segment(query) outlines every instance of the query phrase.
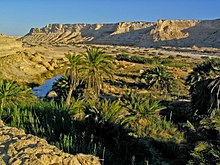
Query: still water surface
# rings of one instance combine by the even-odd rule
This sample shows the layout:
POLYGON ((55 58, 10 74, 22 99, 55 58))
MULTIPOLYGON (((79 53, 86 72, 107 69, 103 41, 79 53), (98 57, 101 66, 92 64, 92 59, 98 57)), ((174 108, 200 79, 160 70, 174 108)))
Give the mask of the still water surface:
POLYGON ((59 79, 62 75, 57 75, 59 76, 56 76, 50 79, 46 80, 44 84, 40 86, 36 87, 35 87, 32 89, 34 93, 34 96, 38 97, 42 97, 46 96, 46 95, 52 88, 53 83, 59 79))

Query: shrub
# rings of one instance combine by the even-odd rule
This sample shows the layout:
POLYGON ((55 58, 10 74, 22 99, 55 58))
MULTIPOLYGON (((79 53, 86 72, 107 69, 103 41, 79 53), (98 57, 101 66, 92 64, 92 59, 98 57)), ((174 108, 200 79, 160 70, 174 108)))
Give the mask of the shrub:
POLYGON ((143 74, 142 72, 141 78, 145 80, 146 84, 146 85, 148 88, 152 88, 154 87, 159 90, 166 90, 164 91, 169 92, 175 84, 176 83, 175 80, 174 76, 168 72, 167 73, 167 68, 163 66, 159 66, 152 69, 147 69, 143 74))
POLYGON ((146 58, 145 58, 141 56, 131 56, 129 60, 129 61, 137 63, 142 63, 143 65, 146 61, 146 58))
POLYGON ((116 57, 117 60, 121 61, 125 60, 123 61, 129 61, 129 55, 127 54, 117 54, 116 57))

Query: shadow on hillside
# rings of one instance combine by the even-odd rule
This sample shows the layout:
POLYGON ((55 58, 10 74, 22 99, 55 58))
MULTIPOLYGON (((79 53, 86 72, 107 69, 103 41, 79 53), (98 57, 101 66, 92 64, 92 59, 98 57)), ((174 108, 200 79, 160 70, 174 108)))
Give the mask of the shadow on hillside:
MULTIPOLYGON (((108 25, 104 25, 103 27, 96 31, 90 33, 91 35, 92 40, 90 41, 84 42, 87 44, 102 44, 113 45, 132 46, 138 46, 137 41, 139 41, 142 37, 148 38, 149 41, 146 42, 152 42, 152 38, 150 34, 150 32, 155 26, 156 25, 149 26, 149 27, 137 30, 135 30, 128 32, 118 34, 114 34, 112 33, 116 31, 117 24, 115 24, 115 28, 114 28, 110 30, 106 30, 108 29, 108 25), (103 30, 105 32, 101 33, 99 32, 103 30), (114 42, 117 41, 117 43, 114 42)), ((85 29, 84 33, 82 33, 82 36, 85 37, 90 37, 85 29)))
MULTIPOLYGON (((132 131, 126 128, 121 124, 114 123, 104 119, 97 113, 92 112, 94 111, 89 112, 85 118, 80 120, 73 119, 73 117, 70 112, 57 107, 40 107, 32 106, 18 109, 20 116, 20 123, 15 123, 12 118, 13 114, 8 114, 7 121, 5 121, 8 125, 15 124, 12 126, 22 127, 26 132, 45 139, 52 145, 56 145, 60 149, 66 152, 73 154, 81 153, 88 154, 92 154, 98 156, 102 160, 104 160, 104 164, 109 165, 125 165, 134 163, 144 163, 144 161, 150 158, 150 154, 147 148, 143 144, 140 139, 134 137, 129 135, 132 131), (30 116, 28 119, 26 115, 30 116)), ((12 113, 13 111, 8 112, 12 113)))
POLYGON ((161 106, 163 106, 167 108, 161 111, 160 110, 160 115, 165 116, 167 120, 171 120, 172 122, 176 124, 181 123, 185 123, 192 117, 191 106, 190 100, 182 99, 183 100, 178 100, 170 101, 164 100, 160 102, 161 106))
POLYGON ((181 32, 188 33, 189 35, 189 36, 185 38, 173 40, 169 40, 159 41, 157 44, 161 46, 166 46, 185 47, 191 47, 194 45, 198 46, 199 47, 220 47, 220 40, 217 39, 220 38, 220 33, 219 28, 220 24, 220 20, 205 20, 207 21, 202 21, 197 24, 197 25, 184 30, 181 32))
POLYGON ((189 34, 188 37, 179 39, 168 40, 158 41, 153 41, 153 38, 151 34, 150 35, 151 30, 157 25, 153 25, 149 27, 141 29, 123 33, 117 34, 111 34, 116 30, 114 29, 108 29, 108 25, 104 26, 100 30, 94 31, 92 31, 88 33, 87 29, 82 30, 82 36, 85 37, 89 37, 94 38, 90 41, 84 43, 90 44, 88 43, 99 44, 106 44, 115 45, 117 40, 117 45, 133 46, 154 47, 168 46, 181 47, 191 47, 195 45, 199 47, 213 47, 220 48, 220 40, 217 39, 220 38, 220 33, 219 28, 220 24, 220 20, 206 20, 200 22, 194 26, 184 30, 181 32, 189 34), (98 33, 102 30, 105 31, 102 33, 98 33))
POLYGON ((139 83, 141 82, 135 83, 136 82, 132 83, 134 82, 127 82, 123 80, 118 80, 114 81, 110 80, 106 80, 103 82, 110 84, 112 86, 118 87, 121 88, 126 87, 134 89, 147 89, 147 87, 145 83, 139 83))
POLYGON ((137 75, 127 74, 119 73, 120 74, 116 74, 116 76, 127 78, 130 78, 136 80, 134 79, 138 78, 140 77, 137 75))
POLYGON ((102 160, 104 160, 104 164, 109 165, 145 164, 147 160, 151 164, 157 162, 162 163, 162 161, 171 164, 184 164, 188 159, 181 159, 181 156, 186 155, 187 150, 182 150, 182 145, 171 141, 156 140, 149 137, 138 137, 132 136, 133 132, 130 128, 125 128, 123 124, 115 123, 102 118, 100 114, 93 111, 86 112, 87 116, 83 119, 74 119, 72 111, 58 106, 53 106, 50 104, 49 106, 39 105, 38 106, 34 105, 23 107, 16 109, 16 114, 20 115, 19 122, 14 122, 14 117, 13 108, 8 114, 6 124, 18 124, 13 126, 24 128, 26 133, 30 133, 39 137, 47 139, 50 144, 55 145, 60 149, 64 151, 73 154, 81 153, 97 155, 102 160))

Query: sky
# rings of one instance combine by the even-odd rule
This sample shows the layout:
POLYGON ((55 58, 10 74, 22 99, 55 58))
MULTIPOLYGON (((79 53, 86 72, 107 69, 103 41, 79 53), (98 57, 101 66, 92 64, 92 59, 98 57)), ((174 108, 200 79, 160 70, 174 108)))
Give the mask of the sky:
POLYGON ((220 18, 220 0, 0 0, 0 33, 10 35, 21 36, 27 34, 32 27, 36 27, 40 28, 45 26, 46 24, 55 23, 65 24, 66 23, 112 23, 130 21, 138 21, 155 22, 159 19, 192 19, 207 20, 220 18))

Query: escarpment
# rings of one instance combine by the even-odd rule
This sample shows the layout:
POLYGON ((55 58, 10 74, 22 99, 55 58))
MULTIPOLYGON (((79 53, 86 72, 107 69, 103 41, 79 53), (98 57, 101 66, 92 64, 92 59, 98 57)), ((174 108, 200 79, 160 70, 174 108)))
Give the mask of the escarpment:
POLYGON ((204 21, 196 20, 159 20, 155 23, 151 22, 122 22, 114 24, 49 24, 42 28, 32 28, 29 33, 21 38, 24 42, 37 44, 40 43, 63 43, 65 44, 82 43, 118 45, 139 46, 148 47, 173 46, 184 47, 191 47, 194 45, 201 47, 213 47, 220 48, 220 20, 208 20, 204 21))
POLYGON ((134 45, 138 38, 142 37, 142 33, 140 31, 147 28, 151 27, 154 23, 139 22, 122 22, 115 24, 49 24, 42 28, 32 28, 28 34, 22 38, 24 42, 33 43, 63 43, 67 44, 72 43, 84 43, 105 44, 128 45, 134 45))

